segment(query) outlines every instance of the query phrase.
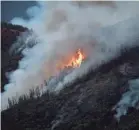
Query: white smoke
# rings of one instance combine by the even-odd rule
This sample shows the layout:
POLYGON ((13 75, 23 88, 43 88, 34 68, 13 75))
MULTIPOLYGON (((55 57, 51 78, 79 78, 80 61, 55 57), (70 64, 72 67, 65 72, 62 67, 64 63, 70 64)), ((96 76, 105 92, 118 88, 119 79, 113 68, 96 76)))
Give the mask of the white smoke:
MULTIPOLYGON (((108 2, 104 3, 90 2, 92 3, 86 2, 38 2, 38 6, 32 7, 27 10, 28 15, 30 16, 30 20, 25 20, 21 18, 14 18, 11 22, 15 24, 19 24, 27 27, 33 30, 33 34, 28 36, 23 39, 26 46, 23 47, 24 44, 16 43, 12 48, 25 48, 22 52, 24 57, 19 63, 18 69, 9 75, 9 84, 5 85, 7 91, 2 94, 2 109, 6 109, 8 102, 8 98, 11 98, 13 96, 17 96, 17 98, 23 94, 28 94, 30 89, 37 87, 42 85, 45 86, 45 80, 48 80, 51 75, 57 74, 56 65, 62 57, 65 57, 74 52, 79 48, 83 48, 84 51, 88 57, 88 61, 79 68, 75 70, 64 78, 64 81, 59 83, 55 90, 57 91, 61 89, 67 83, 72 81, 79 76, 81 76, 86 73, 87 73, 90 68, 95 68, 101 64, 115 57, 119 54, 121 48, 135 46, 130 41, 127 45, 126 41, 133 39, 135 35, 139 33, 138 21, 132 21, 127 24, 123 24, 114 29, 113 31, 108 34, 104 31, 99 31, 103 28, 116 23, 127 19, 134 16, 138 16, 138 2, 108 2), (28 39, 39 39, 35 45, 32 48, 26 47, 29 44, 28 39), (133 30, 136 29, 136 31, 133 30)), ((50 88, 54 86, 49 86, 50 88)))
POLYGON ((119 118, 123 115, 126 115, 129 107, 136 107, 134 108, 139 109, 139 79, 133 79, 135 80, 130 80, 129 83, 129 91, 127 91, 127 92, 123 94, 122 98, 117 104, 114 109, 116 109, 117 113, 115 116, 119 121, 121 119, 119 118))

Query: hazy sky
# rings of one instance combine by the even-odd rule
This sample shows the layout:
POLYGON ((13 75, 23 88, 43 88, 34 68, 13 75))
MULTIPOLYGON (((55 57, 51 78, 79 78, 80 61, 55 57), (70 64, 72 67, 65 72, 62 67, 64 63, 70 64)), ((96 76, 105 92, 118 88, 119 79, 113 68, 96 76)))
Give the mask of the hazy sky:
POLYGON ((1 21, 5 21, 9 22, 11 20, 15 17, 19 17, 28 18, 26 14, 26 9, 31 6, 35 5, 37 3, 34 1, 2 1, 1 4, 1 21))

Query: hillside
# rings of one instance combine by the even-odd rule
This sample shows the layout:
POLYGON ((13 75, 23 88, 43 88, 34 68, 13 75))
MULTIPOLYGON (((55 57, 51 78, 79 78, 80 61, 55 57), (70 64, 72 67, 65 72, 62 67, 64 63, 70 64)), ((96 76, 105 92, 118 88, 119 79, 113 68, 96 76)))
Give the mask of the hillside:
POLYGON ((122 117, 119 123, 113 117, 115 112, 111 110, 114 105, 118 102, 122 94, 128 89, 128 85, 127 80, 138 77, 139 71, 137 68, 133 68, 133 66, 139 65, 139 61, 138 63, 137 60, 139 53, 139 49, 134 49, 124 54, 125 57, 122 56, 101 67, 102 68, 96 71, 93 75, 91 74, 81 80, 77 81, 75 85, 69 86, 60 92, 60 94, 56 96, 46 93, 42 97, 35 99, 29 98, 31 99, 25 99, 20 101, 19 104, 14 106, 9 109, 2 112, 2 130, 16 129, 25 130, 29 129, 30 130, 47 130, 51 129, 60 130, 93 130, 91 129, 100 130, 105 130, 103 129, 111 130, 115 129, 116 130, 137 130, 139 127, 139 111, 132 108, 129 111, 127 115, 122 117), (119 71, 119 67, 131 62, 132 62, 131 68, 132 67, 134 73, 130 74, 130 72, 126 72, 127 75, 121 74, 123 73, 119 71))
POLYGON ((13 25, 9 23, 6 23, 2 22, 1 25, 1 48, 2 62, 1 66, 2 72, 2 82, 1 87, 2 85, 2 91, 4 91, 4 90, 3 86, 8 83, 7 77, 6 77, 5 73, 8 72, 9 72, 16 69, 18 65, 18 62, 21 58, 22 57, 21 54, 17 55, 10 55, 9 50, 10 48, 16 41, 19 35, 26 30, 28 29, 18 25, 13 25))
MULTIPOLYGON (((139 78, 139 47, 135 47, 124 51, 120 55, 120 56, 112 60, 107 63, 102 65, 94 71, 90 70, 90 72, 86 75, 72 83, 64 87, 64 89, 57 95, 50 93, 46 93, 39 97, 39 96, 35 99, 32 97, 34 93, 31 93, 29 98, 25 96, 26 97, 21 97, 18 104, 14 104, 14 101, 9 102, 10 108, 6 110, 2 111, 1 116, 2 122, 2 130, 64 130, 139 130, 139 111, 131 107, 128 111, 127 115, 121 117, 120 123, 114 118, 114 114, 117 112, 111 109, 115 106, 121 98, 122 94, 129 90, 129 86, 128 81, 139 78)), ((6 72, 9 68, 11 59, 10 55, 5 62, 5 67, 3 64, 4 72, 6 72)), ((15 61, 12 69, 16 68, 18 60, 15 61)), ((3 84, 5 84, 5 80, 2 79, 3 84)), ((137 39, 135 42, 139 42, 137 39)), ((39 94, 38 90, 37 92, 38 96, 39 94)))

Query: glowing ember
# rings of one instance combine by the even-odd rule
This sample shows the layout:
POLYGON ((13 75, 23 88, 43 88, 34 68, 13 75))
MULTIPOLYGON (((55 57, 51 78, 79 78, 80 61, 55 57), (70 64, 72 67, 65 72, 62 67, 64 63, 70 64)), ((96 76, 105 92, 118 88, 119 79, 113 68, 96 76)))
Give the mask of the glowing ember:
POLYGON ((85 57, 84 53, 80 50, 82 49, 78 49, 75 54, 74 54, 70 57, 65 60, 67 61, 62 61, 64 62, 59 64, 58 63, 57 68, 61 70, 62 69, 67 68, 71 67, 69 68, 75 68, 80 67, 81 63, 84 61, 85 57))

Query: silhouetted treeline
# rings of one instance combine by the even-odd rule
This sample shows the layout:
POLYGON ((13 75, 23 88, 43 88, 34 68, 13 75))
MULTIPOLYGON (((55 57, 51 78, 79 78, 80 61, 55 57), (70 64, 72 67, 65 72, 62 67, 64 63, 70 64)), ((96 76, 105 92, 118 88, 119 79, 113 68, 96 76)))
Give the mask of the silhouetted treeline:
POLYGON ((9 23, 5 22, 1 22, 1 28, 4 28, 16 30, 22 32, 26 30, 28 29, 25 27, 19 26, 21 25, 16 25, 9 23))

